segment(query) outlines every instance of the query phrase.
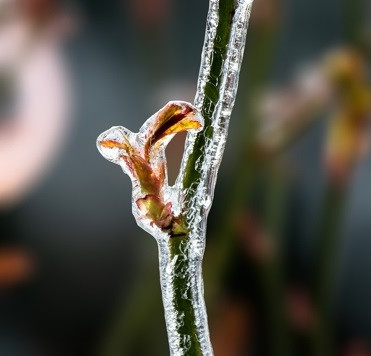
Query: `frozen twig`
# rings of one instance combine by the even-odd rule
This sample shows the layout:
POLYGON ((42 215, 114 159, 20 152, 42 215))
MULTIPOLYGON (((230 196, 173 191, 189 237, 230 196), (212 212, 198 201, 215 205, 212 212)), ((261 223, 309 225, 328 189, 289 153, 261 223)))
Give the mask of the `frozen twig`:
POLYGON ((206 32, 197 92, 194 106, 180 101, 171 102, 145 122, 138 133, 133 133, 123 127, 114 127, 100 135, 97 142, 98 148, 104 157, 121 166, 130 177, 133 185, 133 213, 139 226, 154 236, 159 246, 160 272, 163 301, 171 355, 213 355, 209 335, 206 310, 203 294, 202 263, 205 245, 207 216, 212 202, 217 174, 226 142, 229 120, 236 96, 239 74, 243 56, 247 27, 253 0, 210 0, 206 32), (188 131, 184 154, 180 172, 174 186, 168 186, 165 147, 175 134, 184 131, 188 131))

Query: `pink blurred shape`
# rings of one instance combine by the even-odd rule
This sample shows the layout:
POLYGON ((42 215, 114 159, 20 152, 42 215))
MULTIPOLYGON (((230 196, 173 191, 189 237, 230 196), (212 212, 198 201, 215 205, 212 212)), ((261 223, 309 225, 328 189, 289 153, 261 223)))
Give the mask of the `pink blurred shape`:
POLYGON ((36 32, 34 25, 29 16, 29 12, 25 13, 19 12, 0 29, 0 70, 14 72, 16 103, 11 115, 7 120, 0 125, 0 206, 8 206, 17 202, 36 184, 49 168, 61 146, 68 128, 70 100, 69 94, 70 90, 67 68, 60 52, 60 32, 53 19, 36 32))

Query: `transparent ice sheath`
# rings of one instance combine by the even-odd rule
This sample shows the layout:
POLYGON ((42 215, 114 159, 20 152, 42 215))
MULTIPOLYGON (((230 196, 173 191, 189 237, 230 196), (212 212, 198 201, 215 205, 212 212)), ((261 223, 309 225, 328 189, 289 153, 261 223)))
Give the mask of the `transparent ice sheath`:
POLYGON ((252 0, 237 0, 229 42, 220 80, 221 84, 218 101, 212 118, 213 136, 206 141, 205 157, 196 168, 201 178, 187 189, 183 189, 183 179, 187 166, 188 159, 193 150, 196 136, 201 129, 204 122, 201 114, 205 93, 205 88, 210 72, 219 19, 219 0, 210 0, 205 40, 202 56, 197 92, 194 105, 179 101, 170 102, 161 110, 146 121, 138 133, 133 133, 123 127, 114 127, 99 136, 97 142, 98 149, 105 158, 121 166, 124 172, 131 178, 133 187, 132 204, 133 214, 139 226, 155 237, 159 247, 160 275, 162 294, 171 356, 195 355, 194 347, 195 339, 203 355, 213 355, 209 334, 206 310, 203 294, 202 263, 205 245, 207 216, 212 202, 217 173, 222 157, 226 141, 229 121, 237 91, 239 74, 243 56, 247 28, 252 4, 252 0), (184 154, 180 171, 174 186, 169 186, 167 180, 165 150, 167 144, 176 133, 184 130, 188 131, 184 154), (191 332, 183 326, 188 322, 185 310, 189 310, 189 305, 192 309, 194 330, 191 332), (173 241, 179 241, 175 249, 173 241))

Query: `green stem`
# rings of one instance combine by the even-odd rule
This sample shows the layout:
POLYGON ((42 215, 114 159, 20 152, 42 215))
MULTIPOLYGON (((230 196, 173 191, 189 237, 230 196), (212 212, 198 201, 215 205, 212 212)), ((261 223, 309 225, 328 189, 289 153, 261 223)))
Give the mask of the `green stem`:
MULTIPOLYGON (((171 314, 176 314, 178 319, 182 315, 182 323, 176 323, 176 332, 180 341, 180 347, 185 350, 186 345, 190 346, 185 354, 192 356, 212 354, 212 349, 210 344, 205 310, 203 298, 203 285, 201 271, 202 254, 199 261, 193 261, 190 254, 193 237, 188 235, 184 237, 177 237, 169 239, 170 260, 175 261, 170 273, 173 274, 172 283, 171 303, 174 307, 174 311, 167 311, 171 314), (196 325, 195 300, 197 305, 201 304, 203 310, 202 321, 196 325), (191 279, 197 277, 194 285, 200 298, 195 297, 194 290, 189 288, 191 279), (209 351, 202 350, 200 339, 206 339, 209 351), (196 266, 192 267, 191 264, 197 262, 196 266), (201 326, 202 330, 198 330, 201 326)), ((194 198, 199 192, 198 187, 206 182, 202 180, 202 171, 195 166, 204 166, 207 153, 208 143, 212 140, 214 132, 212 125, 216 107, 220 97, 220 90, 223 83, 221 79, 223 73, 226 54, 228 49, 235 7, 235 0, 220 0, 218 14, 219 20, 213 45, 210 69, 202 94, 203 98, 200 110, 204 119, 204 129, 196 136, 192 150, 183 169, 182 184, 187 193, 184 203, 183 211, 187 212, 194 208, 194 198)), ((187 226, 197 234, 197 224, 190 215, 185 213, 187 226)), ((207 210, 199 213, 206 222, 207 210)), ((171 348, 171 337, 168 324, 169 343, 171 348)), ((213 13, 211 0, 209 14, 213 13)), ((164 301, 165 311, 168 301, 164 301)), ((207 50, 204 46, 204 57, 207 50)), ((204 245, 201 249, 203 254, 204 245)), ((201 73, 203 68, 201 62, 201 73)))
POLYGON ((187 236, 171 237, 166 243, 159 241, 160 249, 160 265, 165 311, 171 352, 180 347, 182 355, 213 355, 209 337, 206 310, 204 303, 202 274, 201 267, 205 245, 206 221, 214 191, 216 177, 224 149, 230 116, 237 91, 239 72, 241 67, 248 21, 253 0, 210 0, 207 29, 195 105, 204 118, 203 130, 195 136, 189 136, 186 145, 186 152, 177 182, 182 194, 182 215, 188 232, 187 236))
POLYGON ((258 267, 260 271, 263 290, 263 295, 265 300, 272 341, 272 355, 283 356, 289 356, 291 352, 290 336, 287 319, 285 311, 285 286, 283 260, 283 253, 284 247, 282 230, 285 217, 285 203, 286 189, 284 177, 277 170, 277 168, 271 165, 267 169, 266 173, 267 177, 266 187, 267 193, 265 207, 264 225, 268 233, 268 238, 272 247, 272 252, 268 259, 262 261, 258 267))
POLYGON ((203 295, 202 270, 201 260, 195 249, 195 245, 191 243, 190 235, 158 240, 159 247, 160 267, 160 274, 164 307, 165 311, 168 335, 171 355, 193 356, 212 355, 212 350, 209 336, 206 310, 203 295))
POLYGON ((201 177, 201 172, 196 167, 196 162, 202 165, 206 156, 207 141, 212 139, 214 131, 212 125, 213 121, 212 119, 215 114, 216 106, 220 98, 220 90, 223 83, 221 79, 224 69, 224 64, 229 42, 235 8, 235 0, 219 0, 219 22, 217 27, 216 34, 212 52, 212 59, 210 68, 210 72, 207 78, 204 90, 203 100, 201 106, 201 110, 204 120, 204 128, 197 136, 193 147, 193 151, 190 155, 188 159, 183 180, 183 186, 185 189, 190 188, 192 184, 199 182, 201 177))
MULTIPOLYGON (((178 314, 182 316, 182 322, 176 325, 176 331, 181 336, 180 341, 180 348, 186 350, 185 355, 195 356, 202 355, 202 351, 196 321, 196 316, 193 304, 201 301, 194 300, 195 296, 190 287, 190 282, 194 276, 191 274, 195 272, 191 266, 192 262, 188 247, 189 241, 189 235, 181 238, 174 238, 169 240, 170 256, 171 261, 174 261, 173 268, 175 272, 171 287, 174 292, 173 295, 172 302, 178 314)), ((199 265, 196 269, 200 268, 199 265)))
POLYGON ((313 278, 313 294, 317 315, 316 324, 313 333, 313 353, 317 356, 327 356, 331 355, 332 343, 331 327, 332 313, 331 303, 333 298, 333 281, 335 266, 337 259, 339 236, 339 232, 346 201, 347 185, 337 185, 329 183, 325 195, 317 240, 319 244, 318 252, 316 256, 313 278))

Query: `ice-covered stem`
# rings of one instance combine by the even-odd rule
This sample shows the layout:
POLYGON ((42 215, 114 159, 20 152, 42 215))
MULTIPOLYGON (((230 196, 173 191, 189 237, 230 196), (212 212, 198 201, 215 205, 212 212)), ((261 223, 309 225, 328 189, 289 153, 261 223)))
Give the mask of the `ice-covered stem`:
POLYGON ((186 205, 191 204, 192 196, 198 193, 199 186, 204 186, 208 195, 213 196, 217 172, 220 164, 225 145, 228 129, 230 116, 233 108, 237 92, 239 75, 243 57, 247 28, 253 0, 210 0, 210 5, 207 24, 206 34, 195 101, 195 106, 201 113, 205 120, 203 129, 195 138, 191 136, 186 144, 186 154, 184 158, 181 174, 184 188, 188 189, 186 205))
POLYGON ((189 234, 181 237, 177 237, 170 240, 165 239, 159 241, 159 251, 161 283, 168 335, 171 354, 179 356, 186 355, 192 356, 211 355, 213 354, 209 337, 207 318, 203 294, 203 286, 201 266, 202 261, 199 257, 199 251, 195 251, 195 247, 190 243, 191 239, 189 234))
POLYGON ((132 180, 133 188, 133 213, 138 225, 155 237, 159 246, 161 285, 171 355, 182 356, 213 355, 209 335, 206 310, 203 296, 202 263, 205 245, 206 223, 213 196, 217 172, 221 161, 226 140, 229 120, 236 96, 239 76, 252 0, 210 0, 205 42, 202 57, 197 93, 194 106, 184 102, 171 102, 145 122, 137 134, 122 127, 114 127, 100 135, 97 142, 98 148, 104 157, 122 167, 132 180), (168 186, 165 153, 166 145, 175 134, 182 131, 191 131, 187 137, 184 155, 179 175, 173 188, 168 186))
MULTIPOLYGON (((189 294, 194 310, 189 308, 187 322, 189 326, 188 330, 196 329, 201 348, 202 354, 211 356, 212 352, 209 336, 206 311, 203 298, 203 287, 201 267, 205 244, 206 221, 213 197, 216 178, 226 141, 229 121, 235 100, 237 91, 239 74, 242 62, 248 23, 252 4, 252 0, 210 0, 205 41, 202 56, 195 106, 201 113, 204 119, 203 129, 195 135, 188 135, 186 145, 186 149, 181 168, 176 184, 183 188, 182 214, 189 233, 181 241, 182 250, 186 251, 186 255, 179 253, 174 255, 182 258, 182 270, 189 274, 191 280, 189 294)), ((172 251, 176 251, 180 245, 178 239, 170 239, 169 244, 172 251)), ((179 273, 179 279, 176 275, 174 282, 175 286, 184 284, 184 275, 179 273)), ((181 315, 185 311, 175 310, 175 314, 181 315)), ((188 353, 192 355, 198 353, 188 353)))
POLYGON ((158 243, 159 249, 161 284, 171 355, 208 355, 212 354, 207 325, 207 321, 203 297, 201 266, 202 254, 196 241, 192 239, 190 234, 192 230, 187 226, 185 216, 182 212, 181 205, 183 189, 176 184, 172 187, 168 187, 167 178, 165 152, 166 145, 174 135, 179 132, 192 130, 197 132, 203 125, 203 118, 193 105, 178 101, 169 103, 145 122, 138 133, 133 133, 123 127, 113 127, 99 136, 97 144, 99 150, 105 158, 121 166, 125 173, 131 178, 133 186, 133 213, 138 225, 154 236, 158 243))

